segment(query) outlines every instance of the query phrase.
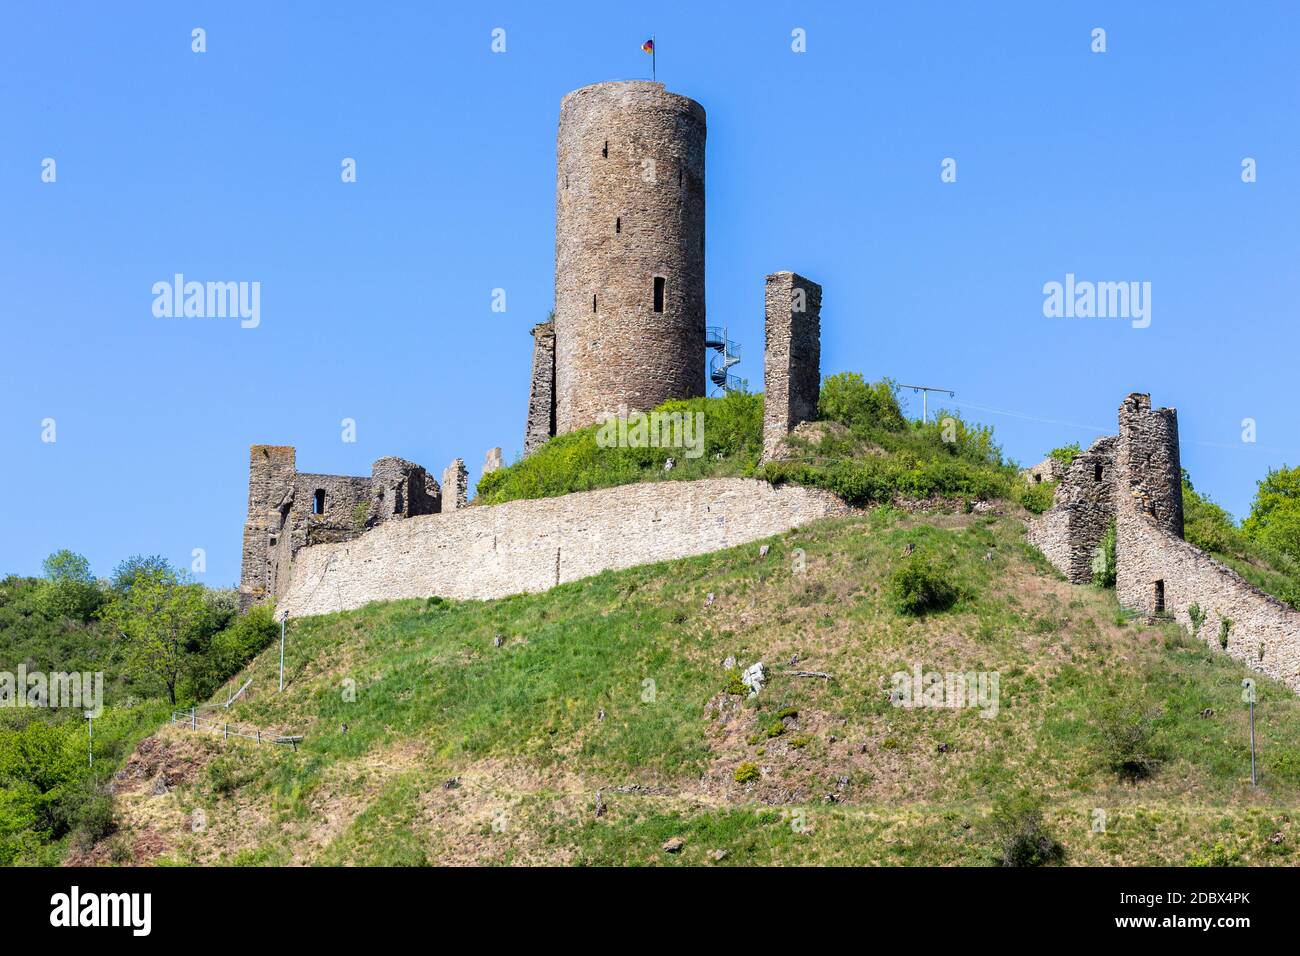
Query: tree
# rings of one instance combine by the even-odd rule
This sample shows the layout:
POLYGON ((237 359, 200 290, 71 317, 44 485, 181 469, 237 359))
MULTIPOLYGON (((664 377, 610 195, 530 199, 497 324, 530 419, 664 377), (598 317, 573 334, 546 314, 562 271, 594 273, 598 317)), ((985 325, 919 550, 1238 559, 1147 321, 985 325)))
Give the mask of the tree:
POLYGON ((129 591, 137 578, 143 575, 160 574, 175 580, 175 572, 166 558, 158 555, 144 555, 136 554, 122 561, 116 566, 110 579, 112 587, 119 592, 129 591))
POLYGON ((82 621, 90 621, 104 602, 104 596, 93 577, 88 560, 82 555, 63 549, 48 556, 43 563, 44 581, 37 596, 38 607, 48 616, 54 618, 64 617, 82 621))
POLYGON ((190 663, 191 646, 201 641, 210 615, 202 586, 179 580, 169 573, 154 569, 138 573, 128 591, 117 596, 109 606, 104 615, 119 635, 124 647, 128 669, 141 677, 159 681, 165 686, 171 704, 177 704, 177 688, 190 663))
POLYGON ((1300 559, 1300 467, 1290 468, 1284 467, 1269 472, 1266 478, 1259 482, 1254 502, 1249 516, 1243 524, 1242 529, 1248 537, 1268 549, 1300 559))

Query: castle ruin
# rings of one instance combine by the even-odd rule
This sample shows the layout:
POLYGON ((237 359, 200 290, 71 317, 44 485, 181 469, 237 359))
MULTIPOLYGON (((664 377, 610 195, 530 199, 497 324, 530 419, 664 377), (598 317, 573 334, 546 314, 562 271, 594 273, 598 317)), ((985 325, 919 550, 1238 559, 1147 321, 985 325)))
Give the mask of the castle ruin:
MULTIPOLYGON (((1109 527, 1115 526, 1115 589, 1121 605, 1152 618, 1175 621, 1254 669, 1282 681, 1300 693, 1300 613, 1248 583, 1240 575, 1183 539, 1182 475, 1176 410, 1169 408, 1152 409, 1149 394, 1132 393, 1120 405, 1118 435, 1099 438, 1063 471, 1050 510, 1029 522, 1028 539, 1074 584, 1093 580, 1093 562, 1109 527)), ((1060 468, 1044 462, 1026 471, 1026 480, 1040 481, 1060 468)))
MULTIPOLYGON (((562 98, 557 139, 555 293, 553 319, 532 328, 533 357, 524 446, 526 456, 553 437, 629 411, 648 411, 667 401, 705 395, 705 111, 701 105, 654 82, 624 81, 595 84, 574 91, 562 98)), ((469 505, 468 473, 460 457, 445 469, 441 486, 418 465, 391 457, 376 461, 370 478, 297 474, 293 447, 254 445, 250 452, 249 493, 240 590, 243 607, 288 594, 291 570, 301 549, 349 542, 390 521, 459 511, 469 505)), ((764 449, 773 449, 798 423, 814 418, 820 382, 820 286, 789 271, 767 276, 765 382, 769 405, 764 424, 764 449)), ((811 511, 803 503, 778 506, 771 527, 786 527, 831 504, 819 498, 811 511)), ((689 541, 659 542, 673 553, 692 553, 695 538, 712 543, 721 535, 683 530, 689 541)), ((690 514, 714 530, 726 523, 721 510, 710 515, 707 504, 690 514)), ((600 561, 569 558, 565 566, 600 567, 600 561)), ((531 573, 515 580, 531 588, 540 580, 531 573)), ((558 550, 553 559, 558 581, 562 562, 558 550)), ((798 496, 784 495, 771 500, 803 502, 798 496)), ((488 464, 500 467, 499 452, 488 464)))
POLYGON ((440 512, 442 496, 440 486, 422 467, 398 457, 385 457, 374 462, 370 478, 304 473, 296 471, 296 452, 292 446, 255 445, 250 448, 248 509, 243 538, 240 602, 243 609, 284 593, 288 585, 292 558, 303 547, 350 540, 386 521, 440 512))

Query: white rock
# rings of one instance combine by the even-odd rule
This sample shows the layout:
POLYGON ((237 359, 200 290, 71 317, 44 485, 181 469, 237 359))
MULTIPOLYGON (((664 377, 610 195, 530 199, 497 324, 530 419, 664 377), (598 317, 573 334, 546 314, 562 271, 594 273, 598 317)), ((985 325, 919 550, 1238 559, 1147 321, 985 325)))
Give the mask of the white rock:
POLYGON ((745 670, 741 678, 743 684, 750 688, 749 698, 753 698, 762 690, 769 673, 763 662, 758 661, 745 670))

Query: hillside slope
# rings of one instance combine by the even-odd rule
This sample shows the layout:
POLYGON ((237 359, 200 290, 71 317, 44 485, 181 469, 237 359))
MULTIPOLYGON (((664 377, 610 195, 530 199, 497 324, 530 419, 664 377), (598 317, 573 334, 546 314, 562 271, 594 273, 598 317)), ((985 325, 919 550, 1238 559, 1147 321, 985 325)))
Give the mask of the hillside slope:
POLYGON ((295 622, 289 633, 286 690, 275 693, 278 649, 265 651, 232 686, 254 678, 250 692, 229 710, 230 721, 307 736, 298 752, 167 726, 141 746, 115 786, 121 831, 91 851, 88 861, 271 864, 571 863, 802 864, 977 864, 1019 859, 1016 848, 1060 846, 1070 864, 1299 863, 1300 700, 1281 686, 1260 678, 1257 721, 1261 785, 1250 787, 1249 731, 1239 665, 1174 629, 1125 619, 1110 592, 1068 585, 1026 544, 1018 515, 907 514, 887 505, 860 516, 828 520, 774 538, 765 558, 758 543, 701 557, 600 575, 543 593, 488 602, 403 601, 295 622), (919 667, 928 672, 997 672, 997 708, 909 709, 891 704, 892 674, 919 667), (929 558, 961 592, 951 609, 915 617, 900 612, 888 583, 911 547, 929 558), (760 659, 771 671, 756 699, 737 694, 739 670, 760 659), (677 853, 661 848, 673 836, 685 841, 677 853))

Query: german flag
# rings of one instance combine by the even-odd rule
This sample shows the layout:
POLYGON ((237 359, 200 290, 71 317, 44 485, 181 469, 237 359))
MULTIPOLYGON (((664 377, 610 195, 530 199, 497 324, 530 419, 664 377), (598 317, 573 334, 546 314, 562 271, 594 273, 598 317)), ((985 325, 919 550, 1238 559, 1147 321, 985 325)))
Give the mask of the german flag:
POLYGON ((655 44, 653 39, 648 39, 643 43, 641 48, 644 53, 652 54, 655 52, 655 44))

